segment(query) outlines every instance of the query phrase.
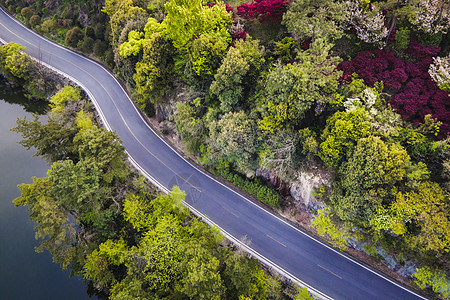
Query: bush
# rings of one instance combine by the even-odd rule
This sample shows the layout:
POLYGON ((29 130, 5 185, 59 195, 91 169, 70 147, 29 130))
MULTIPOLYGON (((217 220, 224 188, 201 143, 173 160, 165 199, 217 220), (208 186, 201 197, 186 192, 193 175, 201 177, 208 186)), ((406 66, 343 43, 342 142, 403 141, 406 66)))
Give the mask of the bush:
POLYGON ((235 185, 244 190, 248 193, 256 197, 263 203, 272 207, 280 207, 280 199, 279 194, 275 191, 266 186, 259 183, 257 179, 250 180, 230 171, 226 162, 225 165, 219 163, 219 167, 214 171, 214 173, 221 176, 228 181, 235 185))
POLYGON ((410 41, 410 30, 401 28, 397 31, 395 35, 395 45, 394 43, 395 48, 399 50, 403 50, 407 49, 410 41))
POLYGON ((106 43, 102 41, 97 39, 94 44, 93 49, 94 55, 100 58, 104 56, 105 52, 107 49, 107 45, 106 43))
POLYGON ((26 7, 22 9, 21 10, 20 12, 23 17, 27 20, 29 20, 34 13, 33 12, 30 8, 26 7))
POLYGON ((95 38, 100 40, 104 40, 105 38, 105 28, 103 24, 99 23, 98 22, 95 26, 94 30, 95 32, 95 38))
POLYGON ((78 42, 82 40, 83 38, 83 34, 79 27, 75 27, 68 31, 67 30, 65 41, 68 46, 73 47, 77 47, 78 42))
POLYGON ((41 28, 42 32, 51 34, 55 29, 57 25, 56 21, 55 21, 51 19, 47 19, 41 24, 41 28))
POLYGON ((94 44, 94 40, 90 37, 88 37, 86 36, 83 41, 82 43, 81 50, 85 53, 89 54, 93 52, 94 44))
POLYGON ((30 25, 31 27, 35 27, 35 26, 40 24, 41 19, 39 15, 33 15, 30 19, 30 25))
POLYGON ((417 285, 422 289, 424 289, 427 287, 431 287, 434 292, 439 294, 444 299, 448 299, 450 296, 450 285, 449 281, 446 277, 445 273, 441 272, 437 270, 433 270, 429 267, 424 267, 416 269, 416 273, 412 274, 414 278, 415 276, 417 285))
POLYGON ((318 211, 318 213, 315 218, 312 222, 312 226, 317 229, 319 235, 324 236, 328 236, 332 240, 331 242, 334 247, 338 247, 340 250, 344 250, 347 248, 346 241, 350 236, 347 232, 340 231, 333 222, 331 218, 332 216, 327 209, 323 209, 318 211))
POLYGON ((95 39, 96 38, 95 31, 94 27, 90 26, 87 26, 85 29, 85 37, 89 37, 93 39, 95 39))

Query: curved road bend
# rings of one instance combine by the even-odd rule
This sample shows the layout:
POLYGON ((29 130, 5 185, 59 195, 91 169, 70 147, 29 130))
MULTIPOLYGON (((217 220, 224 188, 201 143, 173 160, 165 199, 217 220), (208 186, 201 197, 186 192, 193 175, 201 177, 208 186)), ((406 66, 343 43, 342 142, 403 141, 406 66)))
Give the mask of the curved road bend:
POLYGON ((211 223, 215 224, 230 238, 235 241, 245 236, 251 241, 249 251, 285 274, 292 279, 299 280, 324 298, 345 299, 418 299, 422 297, 376 273, 314 239, 203 173, 179 155, 158 136, 144 121, 119 83, 108 71, 98 64, 53 43, 32 32, 13 19, 1 8, 0 13, 0 38, 6 42, 12 41, 24 45, 30 55, 73 79, 89 94, 108 129, 116 131, 122 140, 132 162, 150 179, 159 183, 160 188, 166 191, 176 184, 187 192, 186 203, 193 211, 211 223))

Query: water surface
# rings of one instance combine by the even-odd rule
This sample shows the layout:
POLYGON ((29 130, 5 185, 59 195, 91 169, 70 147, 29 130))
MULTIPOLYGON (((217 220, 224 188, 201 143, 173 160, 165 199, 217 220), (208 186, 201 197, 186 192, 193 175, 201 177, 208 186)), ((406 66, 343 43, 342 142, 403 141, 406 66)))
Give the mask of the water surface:
POLYGON ((86 287, 84 282, 78 278, 69 278, 69 270, 62 271, 58 264, 53 263, 51 255, 47 252, 37 253, 33 250, 38 244, 34 236, 34 223, 28 219, 29 212, 23 207, 14 207, 12 200, 21 195, 17 185, 21 183, 32 183, 32 176, 45 177, 48 169, 46 162, 38 157, 33 157, 35 150, 26 151, 18 142, 21 138, 19 134, 10 131, 11 128, 16 126, 16 119, 26 116, 29 121, 33 119, 31 112, 43 113, 46 109, 45 105, 37 105, 24 97, 20 90, 10 88, 4 81, 0 79, 0 299, 11 300, 34 300, 71 299, 78 300, 89 299, 86 293, 86 287))

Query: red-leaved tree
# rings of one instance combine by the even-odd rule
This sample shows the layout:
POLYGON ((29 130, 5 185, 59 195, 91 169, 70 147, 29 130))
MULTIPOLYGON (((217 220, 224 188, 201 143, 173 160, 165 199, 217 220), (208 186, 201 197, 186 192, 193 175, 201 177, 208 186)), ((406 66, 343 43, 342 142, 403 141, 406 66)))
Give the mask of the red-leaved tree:
POLYGON ((254 19, 258 19, 262 23, 269 21, 270 22, 281 22, 282 17, 285 12, 287 8, 288 1, 282 0, 255 0, 250 3, 243 3, 237 6, 237 14, 242 18, 247 20, 254 19))
POLYGON ((414 123, 418 123, 423 122, 425 115, 431 114, 433 118, 437 119, 443 123, 440 129, 439 137, 444 139, 450 132, 450 98, 447 92, 439 89, 428 73, 428 69, 432 61, 432 57, 439 53, 440 48, 436 46, 424 46, 416 41, 412 40, 405 52, 415 59, 417 62, 405 61, 396 57, 392 51, 388 50, 364 51, 359 53, 350 61, 344 61, 339 64, 338 69, 344 72, 341 78, 344 81, 351 81, 352 73, 357 73, 359 77, 363 79, 368 86, 373 86, 375 82, 380 81, 384 83, 387 92, 391 94, 390 105, 405 119, 414 123))

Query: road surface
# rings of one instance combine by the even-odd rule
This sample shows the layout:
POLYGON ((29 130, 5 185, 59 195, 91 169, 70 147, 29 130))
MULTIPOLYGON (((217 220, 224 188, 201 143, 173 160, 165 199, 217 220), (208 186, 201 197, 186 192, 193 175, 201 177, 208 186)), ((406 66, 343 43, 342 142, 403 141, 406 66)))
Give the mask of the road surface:
POLYGON ((0 10, 0 38, 5 42, 13 41, 26 47, 28 53, 39 61, 70 78, 83 88, 89 95, 107 128, 116 132, 122 140, 131 161, 144 175, 166 192, 175 184, 186 191, 186 204, 196 214, 202 217, 206 222, 218 226, 229 239, 237 242, 245 236, 250 243, 246 248, 252 254, 293 280, 298 280, 316 294, 326 299, 420 299, 420 296, 318 241, 215 180, 194 166, 177 153, 154 132, 143 119, 118 81, 101 65, 45 39, 29 30, 8 15, 4 10, 0 10))

